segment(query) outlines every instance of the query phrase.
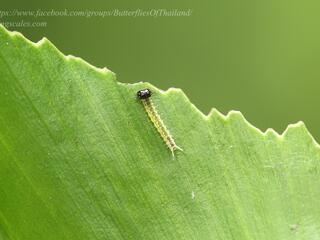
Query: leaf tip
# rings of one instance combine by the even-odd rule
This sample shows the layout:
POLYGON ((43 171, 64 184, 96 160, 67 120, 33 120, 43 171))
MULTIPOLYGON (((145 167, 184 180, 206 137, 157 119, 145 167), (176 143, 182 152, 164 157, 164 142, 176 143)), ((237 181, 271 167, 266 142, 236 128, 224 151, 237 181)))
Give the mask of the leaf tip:
POLYGON ((268 128, 263 134, 268 137, 274 137, 278 138, 282 136, 276 131, 272 128, 268 128))
POLYGON ((288 140, 293 139, 297 139, 302 137, 300 136, 304 136, 304 139, 309 139, 316 147, 320 149, 320 145, 319 144, 314 138, 303 121, 298 121, 297 123, 291 124, 286 128, 282 135, 281 134, 282 139, 288 140))

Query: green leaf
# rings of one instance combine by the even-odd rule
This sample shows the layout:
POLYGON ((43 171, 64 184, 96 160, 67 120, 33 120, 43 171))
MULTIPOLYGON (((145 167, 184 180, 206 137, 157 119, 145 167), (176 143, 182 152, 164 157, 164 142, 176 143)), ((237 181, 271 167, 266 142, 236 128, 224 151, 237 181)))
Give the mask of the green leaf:
POLYGON ((271 129, 264 133, 250 125, 239 112, 232 111, 226 117, 214 109, 206 117, 192 105, 181 90, 173 89, 164 92, 147 83, 125 84, 117 82, 113 73, 106 69, 95 68, 79 58, 62 55, 46 38, 35 44, 16 33, 11 33, 0 26, 0 239, 56 239, 249 239, 320 239, 320 233, 320 150, 302 122, 289 126, 281 136, 271 129), (136 91, 147 87, 153 90, 152 99, 162 120, 176 142, 184 151, 176 151, 174 160, 169 150, 149 119, 140 101, 136 97, 136 91))

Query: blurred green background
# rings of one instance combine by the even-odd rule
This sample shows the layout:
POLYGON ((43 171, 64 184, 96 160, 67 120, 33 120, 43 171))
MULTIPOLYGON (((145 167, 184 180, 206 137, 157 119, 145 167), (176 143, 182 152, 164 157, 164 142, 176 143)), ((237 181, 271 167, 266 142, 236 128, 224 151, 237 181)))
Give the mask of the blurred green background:
POLYGON ((126 10, 145 9, 192 9, 192 17, 142 17, 138 18, 126 17, 87 18, 75 17, 47 17, 34 19, 30 17, 1 18, 0 22, 21 20, 28 21, 47 21, 47 27, 41 28, 13 27, 9 29, 19 31, 35 42, 45 35, 64 53, 79 56, 94 65, 101 67, 106 66, 117 74, 119 82, 128 82, 147 81, 165 90, 172 86, 182 88, 194 104, 206 114, 213 107, 226 114, 229 110, 240 110, 251 123, 263 130, 270 127, 282 132, 288 124, 303 120, 316 139, 320 140, 319 122, 320 116, 317 105, 320 101, 319 89, 320 85, 320 2, 315 0, 300 1, 296 0, 271 0, 267 1, 251 0, 205 0, 193 1, 189 0, 179 1, 104 1, 92 0, 90 1, 27 1, 1 3, 0 10, 10 9, 27 10, 65 10, 106 10, 119 9, 126 10))

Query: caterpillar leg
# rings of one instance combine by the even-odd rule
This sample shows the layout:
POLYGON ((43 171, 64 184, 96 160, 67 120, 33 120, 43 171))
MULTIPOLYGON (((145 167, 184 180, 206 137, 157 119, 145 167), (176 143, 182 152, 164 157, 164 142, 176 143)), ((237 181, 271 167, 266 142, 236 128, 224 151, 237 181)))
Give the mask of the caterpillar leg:
POLYGON ((170 148, 172 155, 172 159, 175 160, 175 158, 174 149, 172 148, 170 148))
POLYGON ((175 150, 178 150, 183 152, 183 149, 176 145, 170 147, 170 152, 171 150, 173 161, 175 158, 175 150))
POLYGON ((180 147, 176 145, 175 148, 175 149, 183 152, 183 149, 180 147))

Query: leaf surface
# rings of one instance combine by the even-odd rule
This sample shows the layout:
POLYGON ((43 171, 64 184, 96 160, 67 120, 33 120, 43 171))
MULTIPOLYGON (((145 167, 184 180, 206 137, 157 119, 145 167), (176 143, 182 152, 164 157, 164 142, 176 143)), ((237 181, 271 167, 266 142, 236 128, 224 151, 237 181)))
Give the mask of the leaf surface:
POLYGON ((173 89, 164 92, 147 83, 125 84, 116 81, 115 74, 108 70, 94 67, 79 58, 62 55, 46 38, 35 44, 16 33, 9 32, 0 25, 0 239, 33 239, 183 239, 320 239, 320 212, 319 208, 320 190, 320 150, 302 122, 289 126, 281 136, 271 129, 264 133, 250 125, 239 112, 232 111, 226 117, 213 109, 207 117, 194 107, 181 90, 173 89), (136 91, 147 87, 153 91, 152 99, 161 118, 176 142, 184 151, 176 151, 176 158, 172 159, 171 153, 149 119, 141 103, 136 97, 136 91))

